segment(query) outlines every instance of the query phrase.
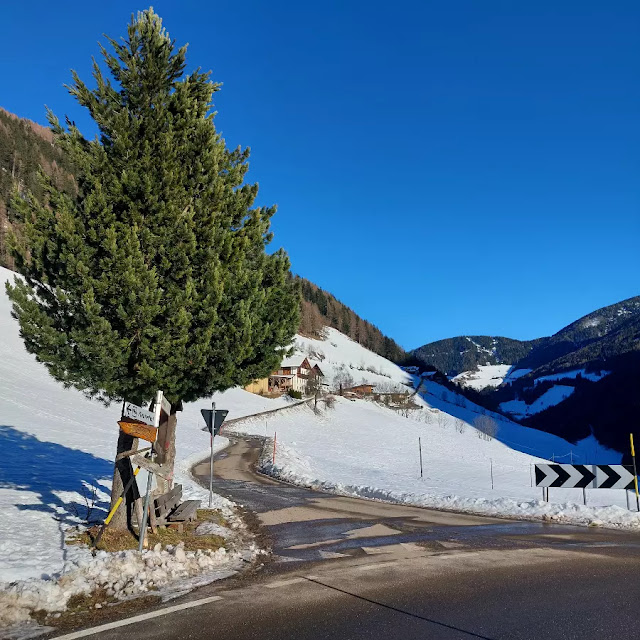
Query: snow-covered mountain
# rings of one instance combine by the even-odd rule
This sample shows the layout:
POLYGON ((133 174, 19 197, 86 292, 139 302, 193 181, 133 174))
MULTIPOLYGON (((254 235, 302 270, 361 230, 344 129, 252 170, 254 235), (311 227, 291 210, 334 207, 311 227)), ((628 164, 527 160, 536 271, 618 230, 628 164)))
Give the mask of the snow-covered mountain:
POLYGON ((547 430, 563 437, 576 441, 594 432, 600 441, 623 452, 627 449, 629 425, 640 408, 634 388, 640 384, 640 296, 598 310, 577 320, 550 337, 531 341, 518 341, 505 338, 482 336, 464 336, 427 344, 413 352, 414 360, 425 366, 437 366, 468 391, 468 395, 485 406, 502 412, 528 425, 547 430))

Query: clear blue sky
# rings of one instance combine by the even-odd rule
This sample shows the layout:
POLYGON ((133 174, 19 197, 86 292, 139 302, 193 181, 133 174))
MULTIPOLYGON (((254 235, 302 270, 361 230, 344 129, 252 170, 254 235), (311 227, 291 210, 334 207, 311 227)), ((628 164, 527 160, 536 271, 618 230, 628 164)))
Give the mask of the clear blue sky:
MULTIPOLYGON (((188 64, 213 70, 213 78, 225 84, 217 97, 218 125, 229 144, 252 147, 251 178, 261 184, 260 202, 280 205, 274 221, 275 243, 289 251, 294 271, 324 287, 409 349, 439 338, 467 333, 504 335, 524 339, 550 334, 581 315, 640 292, 640 4, 636 1, 553 0, 410 2, 341 1, 333 2, 154 2, 177 43, 189 42, 188 64)), ((94 130, 63 87, 73 67, 86 79, 102 33, 123 36, 131 13, 148 5, 123 2, 27 2, 3 5, 0 22, 0 106, 43 123, 45 105, 76 120, 89 135, 94 130)))

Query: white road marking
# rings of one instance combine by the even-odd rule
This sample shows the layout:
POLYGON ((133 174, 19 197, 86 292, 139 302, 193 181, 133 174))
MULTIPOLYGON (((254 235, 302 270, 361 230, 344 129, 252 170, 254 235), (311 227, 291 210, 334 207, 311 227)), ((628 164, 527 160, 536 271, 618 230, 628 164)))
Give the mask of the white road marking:
POLYGON ((161 609, 156 611, 138 615, 122 620, 97 626, 87 629, 56 637, 56 640, 73 640, 103 632, 109 630, 129 625, 170 614, 175 612, 200 606, 213 602, 221 600, 220 596, 209 597, 161 609))
POLYGON ((264 585, 268 588, 278 588, 301 582, 305 582, 305 578, 294 578, 292 579, 277 581, 264 585))
POLYGON ((362 571, 367 571, 374 570, 380 568, 385 568, 397 564, 397 561, 392 561, 388 562, 384 562, 366 565, 362 565, 356 568, 362 571))

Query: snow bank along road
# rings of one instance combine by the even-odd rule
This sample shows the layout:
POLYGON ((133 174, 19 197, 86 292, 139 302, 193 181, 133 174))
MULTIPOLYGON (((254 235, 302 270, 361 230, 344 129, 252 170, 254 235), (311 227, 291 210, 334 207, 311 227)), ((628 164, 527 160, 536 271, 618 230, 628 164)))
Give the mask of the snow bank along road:
MULTIPOLYGON (((240 577, 205 587, 167 607, 144 614, 144 619, 123 621, 107 628, 88 630, 101 639, 188 638, 238 639, 411 638, 449 639, 604 638, 633 637, 638 618, 636 595, 640 590, 640 537, 635 533, 529 522, 515 522, 342 497, 283 484, 253 472, 261 447, 259 439, 239 440, 218 456, 214 467, 216 490, 254 511, 273 545, 274 561, 257 575, 240 577)), ((195 474, 206 483, 208 479, 208 465, 196 465, 195 474)))

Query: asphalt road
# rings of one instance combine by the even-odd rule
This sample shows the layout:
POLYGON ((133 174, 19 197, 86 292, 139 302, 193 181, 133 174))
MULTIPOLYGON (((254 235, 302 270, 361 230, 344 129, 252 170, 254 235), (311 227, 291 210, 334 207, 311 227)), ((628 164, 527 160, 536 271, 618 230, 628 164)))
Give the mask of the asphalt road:
MULTIPOLYGON (((273 560, 257 573, 210 585, 177 601, 178 606, 189 606, 207 597, 207 603, 99 633, 100 640, 121 638, 261 639, 398 638, 571 639, 640 637, 640 536, 622 532, 485 518, 344 498, 285 485, 255 474, 252 468, 260 446, 258 442, 240 440, 215 461, 215 489, 255 512, 261 529, 273 548, 273 560)), ((207 482, 208 464, 194 470, 207 482)), ((168 611, 159 608, 151 616, 168 611)))

